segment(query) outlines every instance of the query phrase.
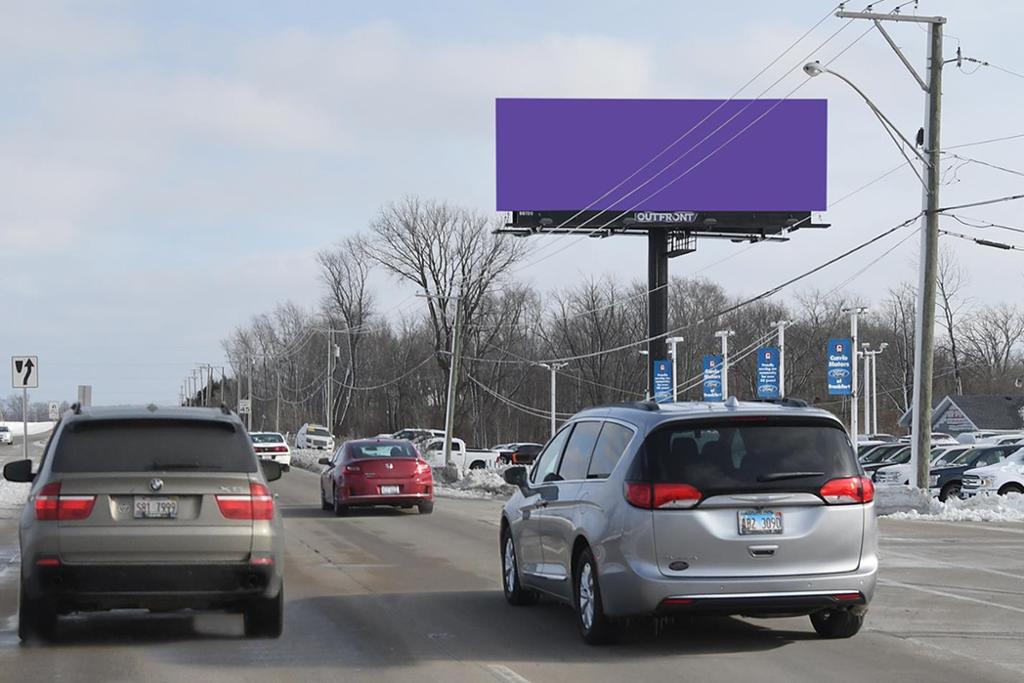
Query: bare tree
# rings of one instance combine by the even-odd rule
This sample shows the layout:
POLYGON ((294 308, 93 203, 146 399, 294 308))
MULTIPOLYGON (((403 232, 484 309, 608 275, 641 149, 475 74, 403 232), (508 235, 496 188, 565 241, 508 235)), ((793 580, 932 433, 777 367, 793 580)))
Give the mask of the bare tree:
POLYGON ((969 318, 961 327, 966 352, 973 370, 980 375, 986 392, 993 393, 1009 390, 1014 378, 1019 376, 1020 364, 1014 353, 1024 339, 1024 316, 1018 306, 1004 303, 996 306, 985 307, 969 318))
POLYGON ((966 277, 962 268, 958 263, 952 250, 947 247, 942 250, 940 255, 938 281, 939 305, 941 309, 943 318, 942 323, 946 335, 953 367, 955 392, 963 395, 963 383, 961 371, 960 356, 957 345, 956 321, 961 310, 969 301, 960 297, 960 293, 966 282, 966 277))

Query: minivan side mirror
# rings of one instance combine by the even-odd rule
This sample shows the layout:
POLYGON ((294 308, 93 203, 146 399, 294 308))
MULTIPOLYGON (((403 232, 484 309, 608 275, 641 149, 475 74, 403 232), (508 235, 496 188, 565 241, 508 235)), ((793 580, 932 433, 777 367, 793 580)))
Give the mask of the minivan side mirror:
POLYGON ((28 459, 23 459, 10 462, 5 465, 3 469, 3 477, 9 481, 21 483, 28 483, 33 481, 35 476, 32 470, 32 461, 28 459))
POLYGON ((282 474, 282 465, 276 461, 268 460, 261 460, 260 464, 265 478, 268 482, 275 481, 281 478, 282 474))
POLYGON ((503 474, 506 483, 519 487, 521 490, 527 488, 527 472, 525 467, 521 466, 513 466, 505 470, 503 474))

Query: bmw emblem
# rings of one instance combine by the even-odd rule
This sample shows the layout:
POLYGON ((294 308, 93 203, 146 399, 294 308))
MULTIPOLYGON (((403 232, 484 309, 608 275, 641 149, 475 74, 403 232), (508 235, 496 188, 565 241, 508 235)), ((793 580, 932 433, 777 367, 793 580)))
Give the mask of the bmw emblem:
POLYGON ((150 486, 151 490, 155 491, 159 491, 163 486, 164 482, 160 478, 155 478, 150 481, 150 486))

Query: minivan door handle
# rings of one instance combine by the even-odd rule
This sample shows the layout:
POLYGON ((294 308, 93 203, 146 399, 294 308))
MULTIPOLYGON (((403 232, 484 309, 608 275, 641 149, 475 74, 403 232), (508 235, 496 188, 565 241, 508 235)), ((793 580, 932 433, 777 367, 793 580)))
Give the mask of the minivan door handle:
POLYGON ((748 547, 748 551, 753 558, 769 558, 773 557, 778 547, 777 545, 752 545, 748 547))

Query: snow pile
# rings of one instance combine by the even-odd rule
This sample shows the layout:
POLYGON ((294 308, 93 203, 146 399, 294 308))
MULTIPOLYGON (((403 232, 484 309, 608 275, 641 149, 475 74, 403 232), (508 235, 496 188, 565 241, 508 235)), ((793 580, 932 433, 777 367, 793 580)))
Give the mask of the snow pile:
POLYGON ((319 459, 332 456, 331 451, 312 449, 299 449, 293 448, 291 451, 291 466, 314 472, 319 474, 324 469, 322 465, 318 464, 319 459))
POLYGON ((1024 494, 1012 493, 1002 496, 994 494, 980 494, 964 500, 952 498, 945 502, 941 502, 924 492, 908 487, 890 487, 884 490, 876 491, 876 509, 879 515, 884 515, 889 519, 978 522, 1024 522, 1024 494))
MULTIPOLYGON (((49 421, 43 422, 29 422, 27 425, 28 434, 31 436, 46 433, 53 429, 55 422, 49 421)), ((23 423, 19 421, 0 421, 0 425, 7 426, 11 433, 16 436, 20 436, 23 432, 23 423)))
POLYGON ((442 497, 486 499, 491 498, 509 498, 517 488, 505 482, 503 474, 505 468, 499 469, 483 469, 471 470, 458 481, 447 485, 435 485, 435 492, 442 497))
POLYGON ((28 493, 31 487, 31 483, 16 483, 0 478, 0 518, 9 518, 16 517, 20 512, 27 499, 28 493))

